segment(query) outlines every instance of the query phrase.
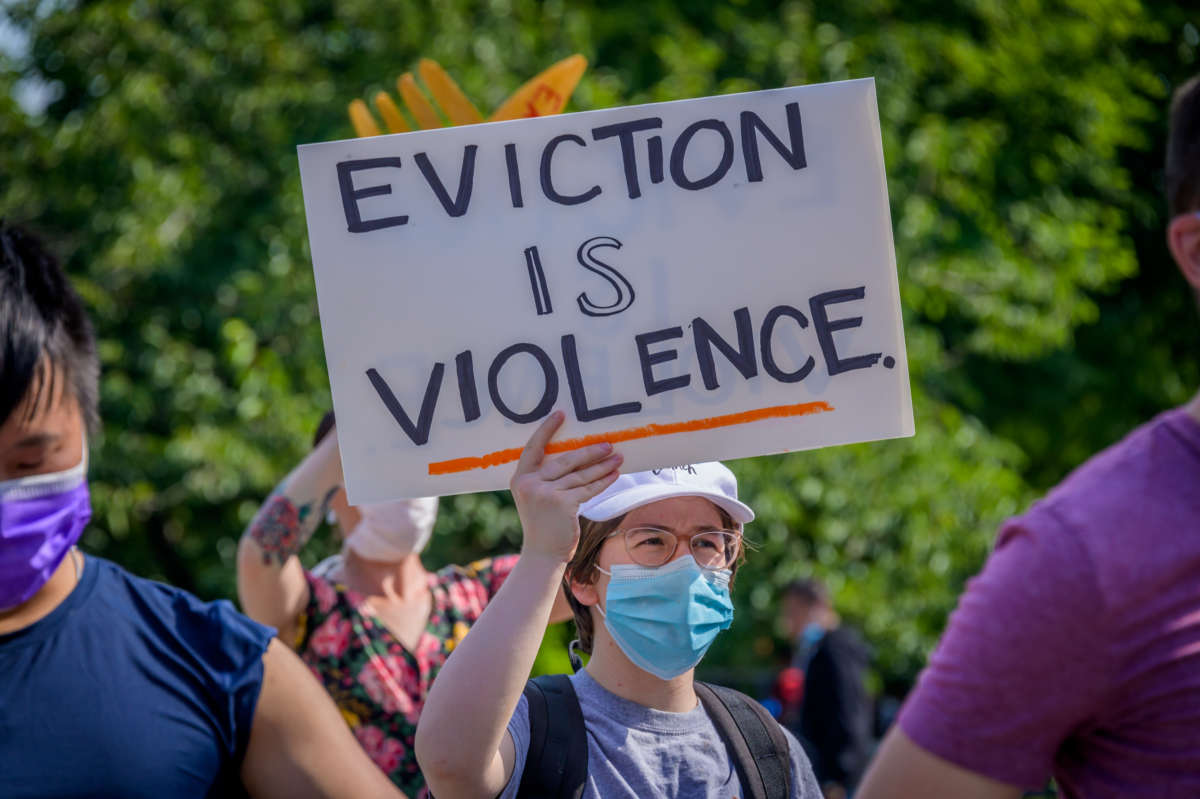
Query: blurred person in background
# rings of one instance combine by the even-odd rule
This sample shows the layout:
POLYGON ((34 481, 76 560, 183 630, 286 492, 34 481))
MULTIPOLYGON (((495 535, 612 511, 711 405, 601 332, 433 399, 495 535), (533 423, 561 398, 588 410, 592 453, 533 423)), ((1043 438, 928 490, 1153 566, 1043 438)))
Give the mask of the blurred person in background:
MULTIPOLYGON (((937 648, 902 709, 898 725, 885 740, 859 791, 860 799, 947 795, 967 799, 1015 799, 1024 788, 1041 789, 1052 775, 1063 796, 1164 799, 1200 796, 1200 393, 1184 406, 1159 415, 1080 467, 1023 515, 1006 523, 983 570, 967 586, 937 648)), ((1169 249, 1192 294, 1200 293, 1200 80, 1197 76, 1177 90, 1171 106, 1166 168, 1169 249)))
MULTIPOLYGON (((279 630, 280 638, 295 650, 324 685, 367 754, 394 783, 413 797, 426 795, 425 781, 416 762, 413 745, 417 722, 431 684, 447 658, 512 571, 517 555, 480 560, 465 567, 451 565, 431 574, 420 558, 436 524, 437 498, 424 498, 350 506, 347 502, 333 414, 329 412, 318 427, 313 448, 266 500, 242 536, 237 559, 239 598, 249 616, 279 630), (297 557, 323 519, 333 518, 343 538, 342 551, 307 571, 297 557)), ((551 621, 563 621, 572 613, 560 594, 551 621)))
POLYGON ((784 720, 805 746, 826 799, 843 799, 854 791, 873 749, 874 714, 872 701, 864 681, 870 661, 870 650, 856 631, 841 622, 824 584, 815 579, 793 581, 785 587, 780 606, 780 623, 794 646, 790 667, 781 676, 780 683, 801 685, 798 698, 795 690, 781 691, 781 695, 794 697, 790 707, 785 706, 784 720))
POLYGON ((88 441, 97 434, 99 365, 91 322, 53 255, 30 232, 0 223, 0 792, 5 798, 90 796, 156 797, 352 797, 400 795, 371 765, 341 721, 335 707, 296 655, 273 639, 274 631, 237 613, 227 601, 204 603, 183 591, 129 574, 114 563, 82 553, 76 546, 92 515, 88 482, 88 441))

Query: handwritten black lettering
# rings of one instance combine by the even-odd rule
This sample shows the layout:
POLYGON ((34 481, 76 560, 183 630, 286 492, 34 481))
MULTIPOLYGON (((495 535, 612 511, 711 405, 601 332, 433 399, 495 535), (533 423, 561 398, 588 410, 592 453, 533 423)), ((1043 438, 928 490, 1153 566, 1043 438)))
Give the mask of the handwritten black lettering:
POLYGON ((691 374, 685 374, 659 380, 653 377, 653 367, 657 364, 678 359, 678 352, 674 349, 665 349, 652 353, 648 350, 650 346, 661 342, 683 337, 682 327, 676 327, 640 334, 635 337, 642 377, 647 397, 672 390, 685 387, 691 383, 691 374))
POLYGON ((802 330, 808 328, 808 321, 802 312, 788 305, 781 305, 773 308, 764 317, 760 331, 760 344, 763 367, 768 375, 779 382, 788 383, 800 382, 811 372, 815 365, 815 360, 811 355, 795 372, 786 372, 779 367, 774 357, 772 342, 776 323, 781 317, 786 316, 795 319, 802 330))
POLYGON ((519 208, 523 207, 522 189, 520 180, 519 165, 517 158, 516 145, 508 142, 505 146, 505 157, 511 201, 514 208, 519 208))
POLYGON ((458 354, 455 359, 460 398, 465 423, 478 419, 481 415, 473 365, 473 356, 469 349, 458 354))
POLYGON ((489 368, 488 377, 489 394, 493 403, 502 415, 514 422, 522 424, 533 422, 543 418, 551 411, 558 397, 559 381, 555 366, 545 351, 531 343, 517 343, 506 348, 497 355, 489 368), (533 409, 526 413, 522 413, 512 410, 499 394, 499 373, 510 358, 519 353, 526 353, 534 357, 543 372, 545 381, 543 395, 533 409))
POLYGON ((634 146, 633 133, 662 127, 662 119, 658 117, 649 117, 595 128, 591 131, 593 139, 597 141, 616 136, 620 143, 624 171, 629 199, 636 199, 642 195, 638 180, 636 154, 634 146))
POLYGON ((726 124, 718 119, 707 119, 695 122, 685 128, 672 147, 670 163, 670 170, 672 178, 679 187, 694 191, 703 189, 715 184, 723 178, 733 163, 734 147, 732 136, 726 124), (697 132, 708 129, 715 131, 721 136, 723 145, 721 159, 715 168, 706 176, 694 181, 689 179, 685 173, 684 164, 687 148, 697 132))
POLYGON ((575 195, 565 195, 560 193, 555 189, 552 177, 552 160, 557 147, 564 142, 569 141, 582 147, 586 147, 586 143, 582 137, 574 134, 562 134, 551 139, 546 145, 542 154, 540 166, 540 181, 543 192, 547 198, 556 203, 564 205, 573 205, 580 204, 592 199, 601 193, 601 187, 596 184, 585 192, 575 195))
POLYGON ((562 336, 561 347, 568 384, 576 417, 581 422, 587 422, 618 415, 641 412, 642 404, 636 401, 615 404, 593 409, 589 408, 579 363, 574 334, 562 336))
POLYGON ((833 337, 835 331, 853 328, 861 326, 862 317, 848 317, 831 321, 828 317, 827 305, 863 299, 865 295, 865 286, 855 288, 833 291, 819 294, 810 298, 810 308, 818 340, 820 344, 829 375, 834 376, 845 372, 872 366, 880 359, 882 353, 877 352, 843 359, 838 354, 833 337))
POLYGON ((401 160, 399 156, 338 162, 336 166, 340 191, 348 233, 362 233, 389 227, 407 224, 409 218, 406 214, 363 221, 357 200, 369 197, 388 195, 392 193, 391 184, 384 184, 358 189, 354 188, 353 173, 362 170, 385 168, 401 168, 401 160))
POLYGON ((425 445, 428 441, 432 419, 444 373, 444 364, 439 362, 434 364, 425 392, 416 424, 414 424, 397 399, 389 386, 376 369, 368 367, 366 374, 385 406, 402 429, 417 446, 425 445))
POLYGON ((784 106, 791 148, 785 147, 782 142, 760 117, 752 111, 743 111, 740 115, 740 129, 743 154, 748 182, 761 182, 764 178, 759 152, 757 133, 761 133, 766 140, 782 157, 793 170, 804 169, 806 164, 801 118, 797 102, 792 102, 784 106))
POLYGON ((449 216, 454 217, 461 217, 467 212, 473 189, 475 154, 477 149, 477 145, 467 145, 464 150, 456 198, 452 200, 426 153, 418 153, 413 157, 422 174, 449 216))
POLYGON ((577 252, 577 260, 583 267, 605 279, 617 293, 615 299, 607 305, 598 304, 591 300, 585 292, 578 295, 577 302, 580 309, 585 315, 596 317, 614 315, 627 309, 634 302, 635 294, 632 284, 615 268, 601 261, 593 254, 594 250, 605 247, 619 249, 622 245, 620 241, 610 236, 598 236, 587 240, 581 244, 577 252))
POLYGON ((694 341, 702 379, 705 388, 711 391, 719 387, 712 349, 715 345, 746 380, 757 376, 757 368, 752 327, 748 308, 744 307, 733 311, 737 334, 738 344, 736 349, 723 339, 704 319, 697 317, 692 322, 694 341))

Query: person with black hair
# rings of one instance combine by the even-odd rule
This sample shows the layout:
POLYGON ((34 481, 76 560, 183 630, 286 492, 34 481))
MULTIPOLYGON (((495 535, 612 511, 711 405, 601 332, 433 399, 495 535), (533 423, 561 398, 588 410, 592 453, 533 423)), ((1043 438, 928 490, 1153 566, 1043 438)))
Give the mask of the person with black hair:
POLYGON ((26 229, 0 222, 0 676, 0 792, 7 798, 56 796, 188 797, 350 797, 402 795, 371 766, 341 721, 339 713, 296 655, 273 639, 274 631, 237 613, 227 601, 204 603, 185 592, 129 574, 114 563, 82 553, 76 546, 92 515, 87 479, 88 439, 98 431, 98 363, 92 327, 82 304, 50 251, 26 229))
MULTIPOLYGON (((1052 776, 1062 796, 1161 799, 1200 797, 1200 396, 1163 413, 1085 463, 1024 514, 1004 524, 983 570, 970 581, 939 643, 861 784, 857 799, 904 799, 915 796, 950 796, 971 799, 1017 799, 1025 789, 1040 790, 1052 776)), ((1200 292, 1200 75, 1178 88, 1171 105, 1166 170, 1169 217, 1165 237, 1190 292, 1200 292)))
MULTIPOLYGON (((465 566, 449 565, 431 574, 420 558, 434 527, 439 502, 430 497, 353 506, 347 502, 333 413, 327 413, 318 427, 312 449, 264 502, 241 538, 237 561, 239 598, 250 617, 276 628, 322 682, 355 735, 377 766, 401 789, 413 796, 424 796, 426 783, 415 757, 413 742, 424 699, 447 657, 462 640, 515 566, 515 554, 482 559, 465 566), (333 519, 344 541, 340 552, 306 571, 298 556, 323 519, 333 519)), ((569 619, 570 611, 560 594, 551 622, 569 619)))

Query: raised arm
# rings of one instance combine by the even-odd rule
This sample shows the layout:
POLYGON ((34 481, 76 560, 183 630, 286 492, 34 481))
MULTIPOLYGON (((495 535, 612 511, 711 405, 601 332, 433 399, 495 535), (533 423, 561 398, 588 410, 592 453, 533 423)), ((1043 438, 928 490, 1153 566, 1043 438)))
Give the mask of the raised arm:
POLYGON ((343 480, 335 429, 331 431, 322 440, 278 486, 261 506, 239 542, 237 561, 237 585, 240 602, 247 615, 278 630, 281 639, 290 645, 295 641, 298 617, 309 600, 309 590, 298 555, 330 508, 330 503, 342 486, 343 480))
POLYGON ((544 448, 563 421, 563 413, 555 412, 538 428, 525 447, 510 485, 524 530, 521 556, 512 573, 438 674, 423 709, 416 738, 416 757, 434 795, 495 798, 505 787, 513 771, 513 743, 506 730, 530 672, 568 562, 579 538, 578 505, 598 494, 616 479, 621 458, 608 443, 547 457, 544 448))

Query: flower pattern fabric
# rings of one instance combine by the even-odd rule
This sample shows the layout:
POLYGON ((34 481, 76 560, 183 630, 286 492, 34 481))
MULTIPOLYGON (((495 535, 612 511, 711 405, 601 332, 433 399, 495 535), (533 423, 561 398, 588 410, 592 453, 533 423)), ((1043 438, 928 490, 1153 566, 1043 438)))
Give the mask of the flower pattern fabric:
POLYGON ((426 628, 412 652, 400 644, 382 621, 364 609, 364 597, 339 583, 306 571, 311 596, 301 616, 297 651, 334 700, 358 740, 373 761, 410 797, 428 797, 428 792, 417 765, 413 745, 417 721, 433 678, 511 571, 518 558, 513 555, 478 561, 465 567, 450 566, 430 575, 431 611, 426 628))

